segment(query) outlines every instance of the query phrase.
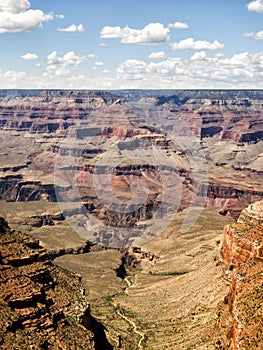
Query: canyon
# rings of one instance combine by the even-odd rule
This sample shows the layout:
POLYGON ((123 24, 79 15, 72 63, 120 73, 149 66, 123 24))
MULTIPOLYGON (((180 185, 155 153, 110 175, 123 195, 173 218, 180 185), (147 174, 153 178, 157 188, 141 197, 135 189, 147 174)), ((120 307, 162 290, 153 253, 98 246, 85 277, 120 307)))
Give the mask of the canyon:
POLYGON ((85 347, 95 350, 94 336, 84 325, 91 329, 92 318, 87 301, 83 294, 84 290, 77 276, 71 275, 53 265, 49 259, 46 251, 39 246, 39 242, 20 232, 10 229, 5 219, 0 218, 1 243, 0 247, 1 261, 0 265, 1 281, 0 289, 1 307, 1 330, 0 341, 2 349, 11 349, 15 348, 26 349, 30 348, 39 349, 47 349, 70 348, 81 349, 85 347))
MULTIPOLYGON (((257 324, 260 324, 260 307, 255 322, 251 313, 256 307, 247 290, 251 291, 260 306, 262 239, 263 160, 263 91, 214 90, 149 90, 88 91, 80 90, 2 90, 0 95, 0 214, 8 221, 10 229, 3 220, 3 237, 11 235, 10 248, 18 240, 26 241, 31 239, 36 250, 42 249, 45 259, 28 257, 32 265, 49 265, 47 274, 58 274, 58 286, 60 278, 67 287, 63 273, 81 276, 83 287, 72 287, 77 294, 84 289, 92 311, 85 309, 89 331, 74 324, 81 340, 86 331, 91 340, 85 348, 160 349, 247 349, 262 342, 257 324), (103 331, 104 345, 99 344, 92 322, 103 331)), ((52 331, 54 344, 62 339, 64 321, 58 320, 52 331)), ((54 304, 62 311, 68 307, 56 299, 56 283, 49 287, 43 281, 45 293, 54 293, 54 304)), ((48 303, 43 299, 33 307, 43 310, 43 320, 52 317, 45 314, 44 305, 48 303)), ((40 315, 39 309, 27 310, 28 305, 23 305, 24 313, 40 315)), ((3 342, 10 342, 7 328, 3 333, 3 342)), ((35 294, 43 296, 42 287, 37 285, 35 294)), ((29 339, 26 331, 21 331, 21 339, 29 339)), ((6 261, 8 269, 19 268, 6 261)), ((24 273, 29 285, 36 282, 29 281, 26 268, 24 273)), ((29 305, 35 297, 31 295, 28 300, 29 305)), ((43 341, 36 336, 37 345, 43 341)), ((84 299, 79 300, 75 299, 81 306, 84 299)), ((42 339, 49 335, 44 331, 42 339)), ((68 342, 64 348, 71 348, 68 342)))
POLYGON ((219 318, 222 322, 223 309, 229 308, 230 318, 230 322, 226 334, 218 343, 222 349, 256 349, 261 347, 263 342, 262 323, 262 286, 263 256, 262 245, 263 223, 263 201, 251 204, 248 208, 244 209, 236 222, 226 226, 224 230, 224 236, 222 250, 222 256, 223 260, 226 265, 225 270, 229 284, 229 292, 225 299, 225 306, 220 309, 219 318))

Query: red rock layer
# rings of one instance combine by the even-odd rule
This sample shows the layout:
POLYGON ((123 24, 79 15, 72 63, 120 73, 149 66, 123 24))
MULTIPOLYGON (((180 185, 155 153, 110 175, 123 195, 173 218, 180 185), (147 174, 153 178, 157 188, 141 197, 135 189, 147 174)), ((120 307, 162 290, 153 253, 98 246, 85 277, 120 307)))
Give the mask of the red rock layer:
POLYGON ((222 255, 225 262, 233 267, 238 267, 242 263, 251 258, 257 257, 258 258, 263 258, 263 201, 251 205, 246 209, 242 212, 237 222, 232 224, 225 227, 224 232, 224 237, 222 251, 222 255))
POLYGON ((37 241, 19 232, 10 229, 4 219, 0 218, 0 345, 1 349, 85 349, 94 349, 93 335, 79 323, 89 326, 91 318, 88 305, 83 293, 83 289, 77 277, 73 277, 52 265, 45 250, 39 246, 37 241))
POLYGON ((225 262, 229 265, 231 270, 230 290, 226 299, 231 316, 230 327, 227 338, 231 340, 227 346, 219 349, 244 350, 263 349, 263 318, 262 314, 263 300, 263 292, 262 288, 263 282, 263 201, 250 205, 247 209, 243 210, 237 222, 225 227, 222 251, 222 255, 225 262))

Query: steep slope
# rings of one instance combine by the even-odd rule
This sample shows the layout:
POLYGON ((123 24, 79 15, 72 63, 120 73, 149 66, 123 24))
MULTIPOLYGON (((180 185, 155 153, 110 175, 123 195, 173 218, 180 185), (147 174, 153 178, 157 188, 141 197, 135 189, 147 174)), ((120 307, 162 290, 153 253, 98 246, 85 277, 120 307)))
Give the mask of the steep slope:
POLYGON ((263 297, 263 251, 262 247, 263 239, 263 201, 250 205, 247 209, 243 210, 237 222, 225 227, 222 254, 224 260, 231 271, 225 271, 229 277, 230 289, 225 301, 230 313, 229 318, 230 321, 224 338, 219 341, 219 349, 246 350, 262 349, 263 345, 263 330, 262 326, 263 322, 262 312, 263 302, 262 295, 263 297))
POLYGON ((225 281, 222 277, 222 269, 219 263, 220 242, 224 225, 232 221, 230 217, 220 215, 216 209, 204 209, 193 227, 187 233, 181 234, 180 229, 186 213, 180 212, 163 233, 153 239, 144 245, 131 247, 124 253, 123 264, 118 270, 118 274, 123 278, 123 289, 119 288, 107 266, 112 266, 113 253, 111 249, 103 252, 78 255, 64 256, 54 260, 57 264, 82 274, 85 287, 92 293, 91 303, 94 314, 107 328, 110 342, 118 347, 118 334, 122 341, 122 349, 128 350, 145 349, 153 350, 174 349, 191 349, 214 350, 217 341, 222 331, 217 325, 217 306, 224 298, 227 293, 227 287, 225 281), (96 264, 97 275, 90 280, 91 268, 96 264), (103 282, 112 278, 112 291, 107 288, 103 282))
MULTIPOLYGON (((99 329, 99 325, 90 314, 89 304, 84 296, 85 292, 80 282, 80 277, 54 266, 49 259, 45 250, 39 246, 37 241, 17 231, 11 230, 4 219, 0 217, 0 341, 1 349, 99 349, 98 345, 94 344, 94 339, 99 329), (87 329, 93 330, 93 334, 87 329)), ((105 349, 110 345, 105 342, 105 349)))

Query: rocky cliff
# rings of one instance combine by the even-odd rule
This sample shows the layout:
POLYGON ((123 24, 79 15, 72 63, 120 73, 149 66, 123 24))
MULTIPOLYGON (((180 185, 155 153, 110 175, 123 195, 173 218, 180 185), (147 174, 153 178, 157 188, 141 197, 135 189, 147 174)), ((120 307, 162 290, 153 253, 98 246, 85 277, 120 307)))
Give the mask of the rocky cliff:
POLYGON ((75 124, 76 120, 81 120, 89 116, 89 112, 112 104, 116 101, 119 101, 118 97, 103 91, 68 91, 43 91, 36 96, 5 96, 0 102, 0 128, 19 130, 23 131, 28 130, 34 133, 50 133, 66 129, 75 124))
MULTIPOLYGON (((152 218, 165 207, 169 211, 169 205, 163 198, 163 184, 171 178, 176 179, 176 186, 180 185, 170 203, 178 203, 178 211, 187 208, 190 204, 221 208, 223 212, 236 219, 246 206, 263 198, 262 169, 263 146, 262 93, 257 91, 133 91, 125 91, 118 93, 102 91, 35 91, 31 92, 19 91, 9 92, 3 91, 0 103, 0 199, 10 201, 75 201, 80 199, 95 219, 111 227, 133 227, 152 218), (94 183, 94 172, 100 177, 104 196, 115 197, 122 203, 123 207, 109 207, 98 197, 94 183), (143 199, 143 205, 136 209, 124 207, 132 196, 132 184, 137 181, 143 185, 138 193, 143 199), (180 141, 187 136, 194 137, 194 146, 180 141), (199 173, 203 173, 207 180, 195 186, 199 173), (59 170, 62 181, 54 182, 54 172, 59 170), (200 159, 202 164, 198 174, 193 169, 200 159), (111 182, 104 183, 107 172, 112 174, 111 182)), ((104 234, 99 231, 97 239, 105 245, 104 234)), ((171 186, 167 192, 171 193, 175 186, 171 186)))
POLYGON ((222 250, 222 255, 225 262, 235 268, 236 268, 242 263, 251 258, 263 258, 263 202, 261 201, 250 205, 249 207, 243 210, 237 221, 237 222, 225 227, 224 232, 224 238, 222 250))
POLYGON ((0 338, 1 349, 95 349, 94 336, 88 329, 94 328, 94 320, 90 314, 89 305, 85 297, 85 292, 80 282, 80 276, 74 276, 70 273, 54 266, 49 259, 45 250, 41 248, 36 240, 17 231, 11 230, 4 219, 0 217, 0 272, 1 276, 0 283, 0 321, 1 325, 0 338))
POLYGON ((224 299, 230 311, 230 320, 227 335, 224 341, 219 341, 220 349, 245 350, 261 349, 263 345, 262 310, 263 305, 262 298, 263 293, 262 289, 263 277, 263 201, 250 205, 247 209, 243 210, 237 222, 225 227, 222 251, 222 257, 230 270, 226 272, 230 285, 229 295, 224 299))

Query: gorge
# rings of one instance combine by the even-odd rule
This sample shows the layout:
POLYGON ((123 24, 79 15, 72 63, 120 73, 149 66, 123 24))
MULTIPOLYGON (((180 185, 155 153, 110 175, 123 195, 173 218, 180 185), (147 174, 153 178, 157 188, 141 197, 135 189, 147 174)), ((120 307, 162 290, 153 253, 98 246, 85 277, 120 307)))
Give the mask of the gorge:
POLYGON ((41 348, 71 348, 104 349, 255 349, 262 344, 261 329, 261 289, 263 170, 263 92, 250 90, 123 90, 113 91, 57 90, 1 90, 0 106, 0 192, 2 288, 3 321, 1 346, 8 349, 23 343, 41 348), (65 300, 60 300, 59 293, 65 294, 65 300), (104 342, 98 343, 100 336, 104 342))

